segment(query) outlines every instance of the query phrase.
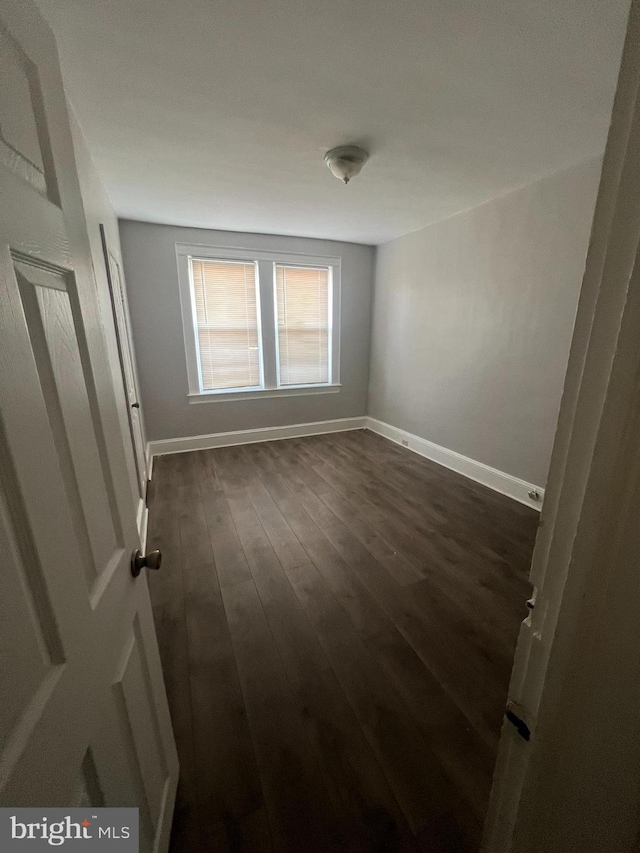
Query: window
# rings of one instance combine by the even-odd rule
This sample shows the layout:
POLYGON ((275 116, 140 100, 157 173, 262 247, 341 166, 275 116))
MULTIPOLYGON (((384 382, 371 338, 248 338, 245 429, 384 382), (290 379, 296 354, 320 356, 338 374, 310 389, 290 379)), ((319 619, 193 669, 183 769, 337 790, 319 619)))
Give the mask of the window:
POLYGON ((206 391, 233 388, 261 387, 259 346, 258 307, 255 264, 249 263, 198 259, 191 259, 191 266, 197 335, 197 347, 201 390, 206 391))
POLYGON ((279 384, 283 386, 325 383, 329 382, 329 337, 330 333, 329 306, 330 272, 328 268, 299 267, 275 265, 278 345, 278 368, 279 384))
POLYGON ((337 392, 339 388, 340 259, 241 249, 217 248, 176 244, 190 402, 201 402, 258 397, 337 392))

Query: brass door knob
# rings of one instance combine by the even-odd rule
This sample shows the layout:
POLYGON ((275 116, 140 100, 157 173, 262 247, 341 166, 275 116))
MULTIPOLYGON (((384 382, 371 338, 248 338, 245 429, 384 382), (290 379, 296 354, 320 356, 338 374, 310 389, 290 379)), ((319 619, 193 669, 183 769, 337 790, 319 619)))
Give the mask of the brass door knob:
POLYGON ((162 559, 161 551, 157 550, 151 551, 146 555, 142 555, 140 549, 135 549, 131 558, 131 573, 134 578, 138 577, 144 567, 153 570, 160 570, 162 559))

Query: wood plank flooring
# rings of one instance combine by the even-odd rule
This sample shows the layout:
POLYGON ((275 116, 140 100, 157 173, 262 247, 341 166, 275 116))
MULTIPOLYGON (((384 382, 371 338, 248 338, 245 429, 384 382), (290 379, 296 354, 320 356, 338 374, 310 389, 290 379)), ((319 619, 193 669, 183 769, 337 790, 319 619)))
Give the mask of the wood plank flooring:
POLYGON ((150 498, 148 549, 162 549, 162 570, 148 577, 181 770, 172 838, 172 853, 235 851, 286 853, 345 851, 467 853, 479 848, 516 638, 530 590, 527 578, 537 523, 537 513, 364 430, 165 456, 156 458, 150 498))

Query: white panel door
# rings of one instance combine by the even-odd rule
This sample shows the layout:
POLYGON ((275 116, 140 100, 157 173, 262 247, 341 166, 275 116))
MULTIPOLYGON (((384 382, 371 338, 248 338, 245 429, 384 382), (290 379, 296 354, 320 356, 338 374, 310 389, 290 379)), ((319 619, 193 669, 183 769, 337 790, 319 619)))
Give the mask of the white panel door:
POLYGON ((141 851, 167 849, 178 768, 144 573, 135 581, 130 572, 130 556, 138 541, 133 503, 97 300, 65 101, 53 37, 31 0, 0 0, 0 393, 0 721, 0 804, 9 806, 136 805, 140 808, 141 851))

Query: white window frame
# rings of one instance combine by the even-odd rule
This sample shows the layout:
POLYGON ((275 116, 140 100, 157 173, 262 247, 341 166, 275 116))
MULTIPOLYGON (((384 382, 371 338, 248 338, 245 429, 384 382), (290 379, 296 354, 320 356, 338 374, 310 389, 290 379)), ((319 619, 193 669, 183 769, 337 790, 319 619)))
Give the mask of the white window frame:
POLYGON ((176 252, 185 349, 189 403, 196 403, 247 400, 269 397, 290 397, 304 395, 335 393, 340 392, 340 349, 341 259, 337 257, 237 247, 176 243, 176 252), (195 300, 190 264, 191 259, 249 262, 256 263, 256 270, 259 352, 261 387, 207 390, 202 388, 197 339, 195 300), (284 386, 279 385, 279 370, 275 265, 329 268, 329 382, 320 384, 284 386))

